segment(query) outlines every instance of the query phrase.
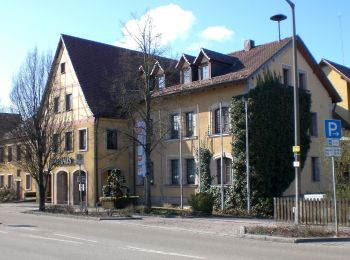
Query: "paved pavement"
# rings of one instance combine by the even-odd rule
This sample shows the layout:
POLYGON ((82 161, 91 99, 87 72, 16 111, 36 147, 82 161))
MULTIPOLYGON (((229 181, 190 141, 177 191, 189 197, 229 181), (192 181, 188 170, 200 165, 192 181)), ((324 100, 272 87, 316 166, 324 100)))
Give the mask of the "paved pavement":
POLYGON ((235 237, 241 225, 262 223, 258 220, 226 219, 214 219, 194 218, 190 219, 146 217, 141 220, 116 220, 100 221, 96 219, 85 219, 26 214, 20 212, 37 206, 29 204, 0 204, 0 259, 43 259, 47 260, 54 259, 149 259, 287 259, 315 259, 319 260, 326 259, 349 259, 350 251, 350 243, 334 243, 294 244, 252 240, 235 237))

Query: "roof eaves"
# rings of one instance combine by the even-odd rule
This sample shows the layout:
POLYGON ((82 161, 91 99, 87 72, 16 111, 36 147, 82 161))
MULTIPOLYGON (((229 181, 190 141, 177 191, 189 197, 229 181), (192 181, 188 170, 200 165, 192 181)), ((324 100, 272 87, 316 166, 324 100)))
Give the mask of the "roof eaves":
POLYGON ((323 58, 322 58, 319 64, 321 67, 322 63, 324 63, 329 66, 337 72, 342 76, 343 76, 344 79, 350 83, 350 78, 341 71, 328 60, 323 58))

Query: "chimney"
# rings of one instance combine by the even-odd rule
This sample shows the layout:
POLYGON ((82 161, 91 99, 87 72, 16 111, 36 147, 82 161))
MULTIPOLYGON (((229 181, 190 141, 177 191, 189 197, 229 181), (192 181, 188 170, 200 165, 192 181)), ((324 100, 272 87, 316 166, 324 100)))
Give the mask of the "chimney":
POLYGON ((248 51, 255 47, 255 45, 254 41, 249 39, 250 40, 245 40, 244 43, 244 50, 247 51, 248 51))

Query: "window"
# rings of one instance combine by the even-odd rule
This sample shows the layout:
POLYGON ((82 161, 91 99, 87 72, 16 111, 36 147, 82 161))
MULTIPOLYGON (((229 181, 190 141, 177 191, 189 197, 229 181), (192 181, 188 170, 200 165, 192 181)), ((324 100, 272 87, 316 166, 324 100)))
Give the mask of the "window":
POLYGON ((21 159, 21 147, 22 146, 18 145, 16 147, 16 157, 17 161, 20 161, 21 159))
POLYGON ((302 72, 299 72, 299 88, 304 89, 306 89, 307 85, 306 87, 306 74, 302 72))
POLYGON ((8 149, 8 162, 12 162, 12 146, 9 146, 8 149))
POLYGON ((66 110, 67 111, 73 110, 72 109, 72 94, 66 94, 65 98, 66 110))
POLYGON ((317 121, 317 113, 311 113, 311 119, 310 134, 312 137, 316 137, 318 136, 317 121))
POLYGON ((65 132, 65 151, 73 151, 73 132, 71 131, 67 132, 65 132))
POLYGON ((64 62, 60 64, 60 68, 61 74, 65 74, 66 72, 65 63, 64 62))
POLYGON ((158 88, 161 89, 165 88, 165 75, 159 75, 158 78, 158 88))
POLYGON ((87 150, 87 129, 80 129, 78 133, 79 133, 79 150, 87 150))
POLYGON ((179 138, 179 121, 180 119, 179 114, 174 114, 172 115, 171 116, 171 131, 170 136, 171 134, 171 139, 175 139, 179 138))
POLYGON ((176 185, 178 185, 180 183, 179 166, 179 160, 177 159, 172 159, 174 160, 170 160, 171 174, 171 184, 176 185))
POLYGON ((283 85, 286 86, 290 86, 290 69, 288 68, 283 68, 283 85))
POLYGON ((222 107, 222 114, 220 119, 220 108, 216 109, 214 112, 214 133, 216 134, 220 134, 221 128, 222 126, 222 133, 228 133, 229 129, 229 111, 228 107, 222 107), (223 122, 223 124, 221 127, 221 122, 223 122))
POLYGON ((107 138, 106 142, 107 146, 107 149, 117 149, 117 130, 114 129, 112 130, 107 129, 106 134, 106 138, 107 138))
POLYGON ((19 177, 21 176, 21 170, 17 170, 17 172, 16 176, 19 177))
POLYGON ((29 161, 31 154, 30 153, 30 149, 29 145, 26 145, 25 149, 26 149, 25 155, 26 159, 26 161, 29 161))
POLYGON ((319 158, 317 157, 313 157, 311 158, 312 160, 312 181, 315 182, 319 182, 320 180, 320 173, 319 162, 319 158))
POLYGON ((26 182, 25 186, 26 190, 31 190, 31 178, 30 174, 27 174, 26 177, 26 182))
POLYGON ((7 186, 10 188, 14 187, 13 186, 13 176, 11 175, 6 176, 8 177, 7 182, 7 186))
POLYGON ((195 184, 195 163, 194 159, 186 159, 186 172, 187 180, 187 184, 195 184))
POLYGON ((190 137, 193 136, 194 132, 194 122, 193 120, 194 116, 193 112, 187 112, 186 115, 186 137, 190 137))
POLYGON ((191 77, 190 79, 191 72, 190 68, 186 68, 182 70, 182 83, 185 84, 191 82, 191 77))
POLYGON ((0 175, 0 188, 4 187, 4 176, 2 175, 0 175))
POLYGON ((209 79, 209 65, 210 64, 206 63, 199 67, 200 74, 199 76, 201 80, 208 79, 209 79))
POLYGON ((59 112, 59 97, 55 97, 54 100, 54 112, 57 113, 59 112))
POLYGON ((53 134, 52 141, 52 151, 55 152, 59 152, 59 144, 60 146, 59 134, 53 134))
MULTIPOLYGON (((223 158, 223 172, 224 184, 229 184, 231 183, 231 179, 232 163, 231 159, 227 158, 223 158)), ((221 184, 221 158, 220 158, 216 160, 217 164, 217 183, 220 184, 221 184)))
POLYGON ((4 161, 4 148, 2 147, 0 147, 0 163, 3 163, 4 161))

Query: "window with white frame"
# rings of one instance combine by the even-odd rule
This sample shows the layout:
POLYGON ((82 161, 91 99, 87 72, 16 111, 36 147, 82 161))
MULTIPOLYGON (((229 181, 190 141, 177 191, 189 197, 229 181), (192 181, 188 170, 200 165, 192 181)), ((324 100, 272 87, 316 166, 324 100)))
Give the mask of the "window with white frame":
POLYGON ((53 103, 54 107, 53 110, 54 108, 54 113, 58 113, 59 111, 59 97, 54 97, 54 105, 53 103))
POLYGON ((184 84, 192 82, 191 81, 191 69, 189 68, 183 68, 181 74, 182 72, 182 78, 181 82, 184 84))
POLYGON ((31 184, 32 186, 31 182, 31 178, 30 174, 26 174, 25 180, 26 180, 25 186, 26 190, 31 190, 31 184))
MULTIPOLYGON (((59 152, 60 140, 59 141, 60 137, 59 134, 53 134, 52 139, 52 151, 55 152, 59 152)), ((27 153, 29 156, 29 148, 27 145, 27 153)))
POLYGON ((187 112, 185 113, 186 121, 185 123, 186 137, 192 137, 194 133, 194 114, 191 110, 191 112, 187 112))
POLYGON ((11 174, 12 175, 7 175, 8 179, 7 180, 7 186, 10 188, 14 187, 13 186, 13 175, 11 174))
POLYGON ((8 146, 8 162, 12 162, 13 158, 12 153, 12 146, 8 146))
POLYGON ((178 113, 170 115, 170 127, 171 125, 170 134, 170 138, 173 139, 178 139, 179 137, 179 125, 180 117, 178 113))
POLYGON ((72 94, 66 94, 65 99, 65 105, 66 111, 68 111, 72 110, 72 94))
POLYGON ((180 183, 180 179, 179 164, 179 160, 177 159, 174 159, 170 160, 170 170, 171 180, 171 184, 175 185, 179 185, 180 183))
POLYGON ((79 150, 84 151, 88 150, 87 149, 87 129, 79 129, 78 132, 78 136, 79 150))
MULTIPOLYGON (((229 158, 224 157, 223 160, 223 184, 230 184, 231 182, 232 163, 232 160, 229 158)), ((221 184, 221 158, 219 158, 216 160, 217 172, 217 184, 221 184)))
POLYGON ((220 116, 220 108, 217 108, 214 112, 214 134, 220 134, 221 129, 222 127, 222 133, 228 133, 229 131, 229 108, 227 107, 222 107, 220 116))
POLYGON ((291 68, 287 66, 285 66, 282 68, 283 78, 283 85, 287 87, 287 86, 291 86, 291 68))
POLYGON ((160 74, 157 78, 158 82, 158 88, 161 89, 165 88, 165 76, 163 73, 161 76, 160 74))
POLYGON ((307 87, 307 82, 306 73, 304 72, 299 72, 299 88, 304 89, 308 88, 307 87))
POLYGON ((4 148, 2 147, 0 147, 0 163, 3 163, 4 161, 4 148))
POLYGON ((195 160, 192 158, 188 158, 190 159, 186 159, 186 174, 187 184, 195 184, 195 175, 196 171, 195 166, 195 160))
POLYGON ((68 131, 70 132, 65 132, 65 151, 73 151, 73 131, 68 131))
POLYGON ((210 78, 209 73, 209 63, 206 63, 202 64, 199 68, 199 76, 200 80, 210 79, 208 78, 210 78))
POLYGON ((111 149, 116 150, 117 148, 117 130, 115 129, 107 129, 106 132, 106 147, 107 149, 111 149))

